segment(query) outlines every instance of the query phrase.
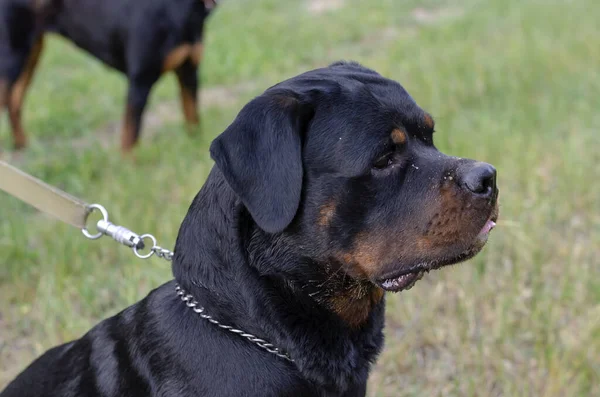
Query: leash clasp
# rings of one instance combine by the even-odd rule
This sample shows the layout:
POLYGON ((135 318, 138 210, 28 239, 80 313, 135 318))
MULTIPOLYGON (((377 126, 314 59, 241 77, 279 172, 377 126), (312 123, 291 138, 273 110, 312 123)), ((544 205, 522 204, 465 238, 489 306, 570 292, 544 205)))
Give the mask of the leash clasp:
POLYGON ((87 211, 86 220, 89 215, 96 210, 100 211, 102 215, 102 219, 97 222, 96 226, 98 231, 96 234, 91 234, 85 226, 81 229, 83 234, 88 238, 94 240, 106 235, 111 237, 116 241, 132 249, 134 253, 138 258, 145 259, 149 258, 155 255, 168 261, 171 261, 174 255, 173 251, 163 248, 157 244, 156 238, 150 234, 145 234, 139 235, 125 227, 111 223, 109 219, 107 210, 101 204, 92 204, 87 206, 87 211), (148 253, 144 254, 139 252, 148 246, 144 242, 145 239, 151 242, 148 253))
POLYGON ((85 226, 82 230, 82 232, 88 239, 97 239, 105 235, 126 246, 136 249, 143 249, 145 244, 140 236, 134 232, 122 226, 116 225, 110 222, 108 218, 108 213, 102 205, 96 204, 88 205, 89 215, 96 209, 100 211, 104 219, 99 220, 96 225, 98 233, 92 235, 85 226))
POLYGON ((126 246, 138 249, 144 249, 144 243, 140 236, 128 229, 122 226, 116 225, 108 221, 100 220, 97 225, 99 232, 111 237, 116 241, 126 246))

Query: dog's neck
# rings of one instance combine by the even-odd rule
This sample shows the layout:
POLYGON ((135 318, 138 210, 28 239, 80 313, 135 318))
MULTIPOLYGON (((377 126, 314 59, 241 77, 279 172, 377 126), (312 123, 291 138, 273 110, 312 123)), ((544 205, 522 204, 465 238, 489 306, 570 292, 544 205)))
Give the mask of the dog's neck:
POLYGON ((383 339, 383 299, 370 303, 360 326, 351 326, 342 318, 334 314, 324 302, 347 301, 341 298, 344 293, 359 297, 356 285, 348 285, 338 297, 332 289, 319 289, 320 293, 309 296, 313 292, 310 280, 328 280, 317 264, 296 255, 289 249, 289 242, 284 236, 268 235, 258 229, 237 197, 229 187, 218 170, 213 169, 203 188, 194 200, 182 225, 176 243, 173 270, 177 282, 200 302, 210 315, 221 321, 263 338, 288 353, 303 376, 327 389, 344 390, 356 386, 354 382, 365 382, 371 364, 380 350, 383 339))

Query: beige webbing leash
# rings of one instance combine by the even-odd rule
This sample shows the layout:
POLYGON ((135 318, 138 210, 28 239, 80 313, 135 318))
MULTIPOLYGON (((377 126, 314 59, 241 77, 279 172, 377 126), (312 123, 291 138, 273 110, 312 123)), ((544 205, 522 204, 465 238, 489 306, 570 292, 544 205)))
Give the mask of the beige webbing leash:
POLYGON ((143 259, 148 258, 155 254, 167 260, 172 260, 173 252, 158 246, 155 237, 150 234, 139 235, 124 227, 116 225, 110 222, 105 208, 99 204, 88 204, 12 166, 0 159, 0 189, 43 212, 51 215, 60 220, 81 230, 88 239, 97 239, 105 235, 110 236, 116 241, 133 249, 135 255, 143 259), (96 225, 98 232, 92 235, 86 228, 87 217, 95 210, 101 211, 103 219, 99 220, 96 225), (138 251, 145 247, 144 240, 146 238, 152 240, 152 245, 148 254, 143 254, 138 251))
POLYGON ((69 195, 51 186, 0 160, 0 189, 1 189, 41 211, 49 214, 64 222, 80 229, 84 229, 89 211, 86 204, 80 200, 69 195))

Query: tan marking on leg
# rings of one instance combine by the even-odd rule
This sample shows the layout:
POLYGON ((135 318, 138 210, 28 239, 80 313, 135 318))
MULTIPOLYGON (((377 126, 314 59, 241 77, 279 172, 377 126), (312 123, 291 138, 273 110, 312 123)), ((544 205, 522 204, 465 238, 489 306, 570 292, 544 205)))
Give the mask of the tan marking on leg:
POLYGON ((183 64, 192 54, 192 46, 189 44, 183 44, 176 47, 168 53, 163 62, 163 72, 171 71, 177 68, 183 64))
POLYGON ((130 105, 127 105, 126 108, 123 127, 121 137, 121 147, 123 153, 127 153, 131 151, 135 144, 137 139, 137 134, 136 134, 138 126, 136 124, 135 117, 133 109, 130 105))
POLYGON ((406 134, 404 131, 396 128, 392 131, 391 135, 392 141, 396 144, 401 145, 405 143, 407 139, 406 134))
POLYGON ((191 57, 192 63, 196 66, 198 66, 202 60, 203 54, 203 43, 201 42, 197 42, 193 44, 191 51, 191 57))
POLYGON ((25 133, 22 126, 21 119, 22 107, 27 90, 32 80, 35 69, 39 61, 40 55, 43 48, 43 37, 40 37, 35 43, 32 48, 24 69, 19 77, 12 87, 9 94, 8 107, 14 142, 15 148, 19 149, 26 146, 27 140, 25 133))
POLYGON ((0 116, 4 110, 5 107, 7 107, 9 98, 9 85, 8 80, 4 79, 0 79, 0 116))
POLYGON ((185 119, 188 125, 188 132, 191 133, 199 123, 198 107, 197 103, 198 101, 197 96, 197 92, 195 96, 182 82, 180 78, 178 78, 180 89, 180 94, 182 107, 185 119))

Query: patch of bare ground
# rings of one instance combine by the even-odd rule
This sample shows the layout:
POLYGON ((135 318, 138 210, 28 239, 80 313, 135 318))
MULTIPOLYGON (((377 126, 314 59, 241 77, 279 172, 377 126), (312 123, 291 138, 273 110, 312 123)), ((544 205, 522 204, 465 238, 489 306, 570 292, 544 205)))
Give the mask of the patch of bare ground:
POLYGON ((414 9, 411 13, 412 17, 419 23, 424 24, 433 24, 441 21, 453 19, 458 18, 464 15, 464 10, 460 8, 454 7, 442 7, 438 8, 428 9, 421 7, 419 7, 414 9))
POLYGON ((309 12, 313 14, 322 14, 326 12, 336 10, 344 6, 345 0, 309 0, 307 7, 309 12))

